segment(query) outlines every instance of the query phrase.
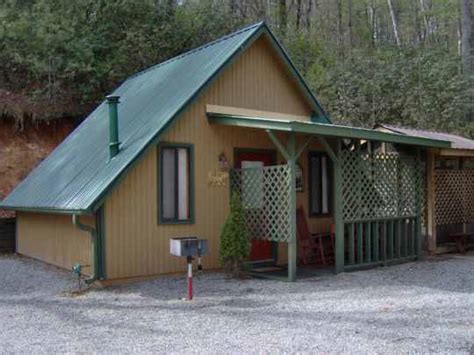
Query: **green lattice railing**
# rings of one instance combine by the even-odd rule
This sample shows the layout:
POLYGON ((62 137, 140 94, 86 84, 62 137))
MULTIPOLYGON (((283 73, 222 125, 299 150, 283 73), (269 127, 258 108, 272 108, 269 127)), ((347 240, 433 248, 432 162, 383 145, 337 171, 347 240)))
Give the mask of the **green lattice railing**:
POLYGON ((260 168, 232 169, 230 173, 230 181, 231 193, 236 192, 240 194, 245 214, 246 224, 252 239, 273 241, 278 242, 289 242, 291 239, 291 213, 296 213, 290 208, 291 202, 291 191, 290 187, 291 179, 289 165, 277 165, 260 168))
POLYGON ((401 156, 396 153, 363 153, 356 151, 345 150, 339 153, 339 160, 341 172, 342 206, 342 215, 345 242, 344 265, 345 270, 406 259, 415 258, 419 252, 421 204, 421 172, 419 158, 412 156, 401 156))
MULTIPOLYGON (((337 155, 337 172, 335 182, 336 204, 335 213, 336 235, 336 271, 349 270, 416 258, 420 252, 420 235, 422 199, 422 182, 419 156, 404 156, 394 153, 379 153, 369 154, 356 151, 339 151, 337 155)), ((293 239, 291 225, 295 212, 291 204, 292 193, 290 164, 259 168, 235 169, 230 171, 230 183, 231 193, 236 192, 240 194, 245 212, 246 224, 253 239, 290 243, 293 239)))
POLYGON ((470 169, 450 170, 440 169, 435 171, 435 207, 436 225, 462 224, 474 220, 474 170, 470 169))

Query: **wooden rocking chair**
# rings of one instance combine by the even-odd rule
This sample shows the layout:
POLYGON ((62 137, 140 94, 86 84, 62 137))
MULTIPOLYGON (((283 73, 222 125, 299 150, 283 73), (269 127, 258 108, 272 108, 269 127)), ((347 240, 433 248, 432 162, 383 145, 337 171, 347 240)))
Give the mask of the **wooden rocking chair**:
POLYGON ((299 207, 297 210, 297 226, 298 248, 298 260, 300 265, 307 265, 311 263, 311 260, 318 256, 322 264, 326 266, 326 262, 324 249, 323 238, 326 236, 330 236, 330 234, 316 234, 309 231, 303 208, 299 207))

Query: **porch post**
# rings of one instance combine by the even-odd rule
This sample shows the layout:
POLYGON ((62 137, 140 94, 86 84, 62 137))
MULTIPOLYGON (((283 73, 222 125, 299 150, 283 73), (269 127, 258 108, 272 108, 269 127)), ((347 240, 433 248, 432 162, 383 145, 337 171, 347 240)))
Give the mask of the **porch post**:
POLYGON ((290 222, 291 238, 288 244, 288 281, 295 281, 296 279, 297 258, 296 213, 297 206, 296 193, 296 145, 295 132, 290 133, 287 145, 287 150, 289 158, 288 163, 290 170, 290 222))
POLYGON ((416 179, 417 179, 416 183, 417 187, 416 190, 417 191, 416 196, 416 206, 417 212, 415 221, 415 238, 416 254, 417 260, 421 258, 422 247, 421 232, 421 216, 422 210, 421 201, 421 197, 423 186, 421 166, 421 149, 418 147, 416 151, 416 179))
POLYGON ((340 273, 344 271, 344 235, 343 212, 342 181, 341 161, 340 157, 341 141, 339 138, 337 141, 337 149, 336 153, 338 158, 333 164, 334 168, 334 212, 335 234, 335 272, 340 273))
POLYGON ((427 171, 426 179, 427 189, 426 207, 427 215, 427 226, 426 235, 428 247, 428 251, 432 254, 436 253, 437 243, 436 229, 435 206, 435 200, 436 196, 435 191, 435 156, 433 151, 428 151, 427 156, 427 165, 426 163, 427 171))

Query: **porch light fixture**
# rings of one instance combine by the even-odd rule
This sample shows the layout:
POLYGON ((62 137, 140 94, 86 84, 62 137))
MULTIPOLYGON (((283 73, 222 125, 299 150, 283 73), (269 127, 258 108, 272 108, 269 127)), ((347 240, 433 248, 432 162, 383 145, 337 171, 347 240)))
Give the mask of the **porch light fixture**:
POLYGON ((229 170, 229 165, 226 157, 224 152, 223 152, 219 155, 218 159, 219 169, 224 172, 229 170))

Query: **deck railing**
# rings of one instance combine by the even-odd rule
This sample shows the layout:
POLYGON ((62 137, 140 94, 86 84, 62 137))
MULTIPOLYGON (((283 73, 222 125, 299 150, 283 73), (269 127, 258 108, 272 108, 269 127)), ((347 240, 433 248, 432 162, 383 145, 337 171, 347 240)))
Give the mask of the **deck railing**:
POLYGON ((380 265, 386 265, 391 263, 404 261, 417 258, 417 250, 416 246, 417 240, 417 217, 405 217, 398 218, 350 222, 344 224, 347 251, 345 255, 345 269, 348 270, 354 268, 368 267, 380 265))

